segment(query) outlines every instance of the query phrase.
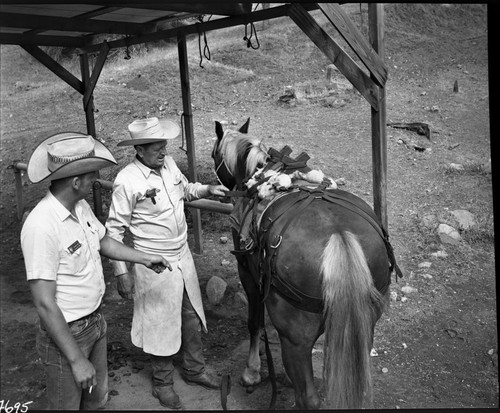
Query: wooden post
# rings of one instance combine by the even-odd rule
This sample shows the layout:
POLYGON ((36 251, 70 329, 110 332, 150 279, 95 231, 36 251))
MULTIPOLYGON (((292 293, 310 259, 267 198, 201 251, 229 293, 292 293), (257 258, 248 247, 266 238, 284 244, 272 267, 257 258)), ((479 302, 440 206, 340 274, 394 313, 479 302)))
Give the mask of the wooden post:
POLYGON ((23 187, 22 170, 17 167, 19 163, 13 164, 15 178, 16 194, 17 216, 19 221, 21 221, 24 211, 23 187))
MULTIPOLYGON (((95 122, 93 110, 94 110, 93 96, 89 96, 86 106, 84 103, 84 109, 86 117, 87 133, 95 138, 96 134, 95 122)), ((80 56, 80 64, 84 94, 86 90, 90 87, 90 77, 88 55, 87 53, 81 53, 80 56)))
MULTIPOLYGON (((184 130, 187 148, 188 166, 188 177, 191 182, 197 182, 194 135, 190 87, 186 37, 184 33, 178 32, 177 36, 181 86, 182 91, 183 111, 184 130)), ((194 241, 194 252, 200 255, 203 251, 202 240, 201 214, 199 209, 190 209, 193 221, 194 241)))
MULTIPOLYGON (((373 183, 374 211, 379 218, 384 228, 388 231, 387 203, 386 199, 387 189, 387 149, 386 126, 386 110, 385 87, 377 86, 378 92, 378 111, 371 107, 372 143, 372 167, 373 183)), ((383 4, 368 3, 369 31, 370 43, 381 59, 384 60, 384 31, 383 4)))
MULTIPOLYGON (((83 87, 82 99, 86 118, 87 133, 95 138, 96 138, 96 132, 94 115, 93 108, 94 110, 93 95, 92 93, 86 100, 85 95, 87 90, 91 87, 88 56, 87 52, 80 54, 80 65, 83 87)), ((102 211, 101 196, 101 187, 94 187, 93 190, 94 208, 94 212, 98 211, 102 211)), ((100 177, 99 171, 97 171, 97 176, 100 177)))

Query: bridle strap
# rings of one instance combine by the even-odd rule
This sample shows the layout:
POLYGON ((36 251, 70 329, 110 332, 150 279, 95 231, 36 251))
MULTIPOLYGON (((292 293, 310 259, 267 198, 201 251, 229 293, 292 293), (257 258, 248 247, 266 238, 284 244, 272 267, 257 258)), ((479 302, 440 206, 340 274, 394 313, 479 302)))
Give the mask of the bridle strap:
POLYGON ((231 177, 234 177, 233 173, 231 171, 228 167, 224 159, 223 157, 221 161, 215 169, 215 173, 218 177, 217 173, 222 165, 224 165, 224 166, 231 177))

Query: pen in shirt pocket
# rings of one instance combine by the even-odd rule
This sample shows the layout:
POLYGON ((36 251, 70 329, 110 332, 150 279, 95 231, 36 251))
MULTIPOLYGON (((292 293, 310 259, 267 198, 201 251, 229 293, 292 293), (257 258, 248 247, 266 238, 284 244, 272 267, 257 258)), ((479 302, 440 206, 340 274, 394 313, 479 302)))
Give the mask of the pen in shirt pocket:
POLYGON ((154 188, 147 190, 145 195, 147 198, 151 198, 151 200, 154 205, 156 204, 156 198, 155 200, 156 194, 161 190, 154 188))

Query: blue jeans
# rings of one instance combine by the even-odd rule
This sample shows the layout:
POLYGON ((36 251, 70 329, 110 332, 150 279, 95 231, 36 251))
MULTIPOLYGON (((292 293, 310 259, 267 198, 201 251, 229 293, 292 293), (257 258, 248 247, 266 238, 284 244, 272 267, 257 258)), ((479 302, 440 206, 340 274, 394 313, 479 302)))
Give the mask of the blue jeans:
POLYGON ((45 369, 48 404, 47 410, 94 410, 104 406, 107 401, 108 393, 107 346, 107 325, 101 313, 97 312, 91 316, 68 324, 72 334, 83 353, 93 365, 96 370, 97 385, 93 387, 91 394, 88 389, 83 389, 77 385, 74 379, 71 367, 67 359, 50 337, 43 326, 39 327, 37 337, 37 350, 45 369))

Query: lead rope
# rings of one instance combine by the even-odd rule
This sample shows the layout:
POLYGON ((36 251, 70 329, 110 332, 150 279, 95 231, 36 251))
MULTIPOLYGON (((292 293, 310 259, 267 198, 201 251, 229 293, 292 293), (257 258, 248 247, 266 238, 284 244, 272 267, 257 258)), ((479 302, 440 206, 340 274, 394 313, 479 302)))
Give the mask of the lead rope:
MULTIPOLYGON (((199 65, 201 68, 205 68, 202 64, 203 60, 203 56, 205 59, 209 61, 211 60, 211 56, 210 49, 209 50, 206 34, 206 32, 203 32, 204 41, 204 45, 203 52, 202 54, 201 41, 201 32, 198 32, 198 41, 200 60, 199 65)), ((203 24, 203 15, 202 15, 198 17, 199 22, 203 24)), ((211 19, 212 15, 208 18, 207 22, 211 19)))
POLYGON ((260 45, 255 28, 253 21, 251 24, 250 22, 250 36, 248 36, 248 24, 245 25, 245 35, 243 39, 247 44, 247 48, 251 48, 255 50, 259 49, 260 45), (253 45, 251 40, 254 34, 255 35, 256 45, 256 46, 253 45))
MULTIPOLYGON (((270 349, 269 342, 264 321, 263 330, 263 335, 265 346, 266 357, 268 368, 268 372, 271 383, 272 389, 271 401, 269 405, 269 410, 274 410, 276 402, 277 394, 277 383, 272 354, 270 349)), ((230 393, 231 387, 230 375, 223 375, 221 383, 221 403, 223 410, 227 410, 227 397, 230 393)), ((260 310, 265 312, 265 307, 264 303, 261 303, 260 310)))
MULTIPOLYGON (((267 333, 264 325, 263 329, 263 333, 265 346, 266 358, 268 366, 269 376, 271 381, 272 391, 271 401, 269 406, 269 410, 274 410, 276 401, 277 393, 277 384, 272 355, 269 344, 267 333)), ((263 307, 265 309, 264 304, 263 307)))

